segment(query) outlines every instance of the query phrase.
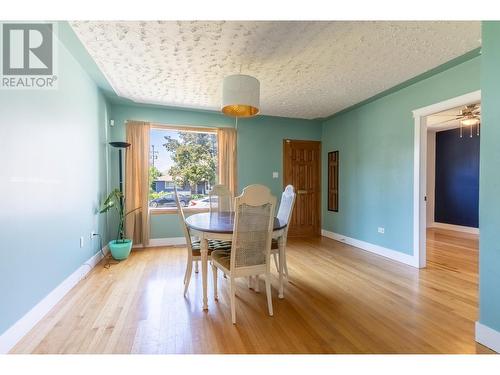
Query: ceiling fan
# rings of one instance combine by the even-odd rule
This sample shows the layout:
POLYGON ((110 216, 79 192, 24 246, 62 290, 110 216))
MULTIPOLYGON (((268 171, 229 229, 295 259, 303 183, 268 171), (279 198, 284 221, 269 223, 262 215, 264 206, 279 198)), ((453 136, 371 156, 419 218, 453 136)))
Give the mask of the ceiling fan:
POLYGON ((463 126, 470 126, 470 137, 474 136, 473 135, 473 128, 476 124, 476 135, 479 136, 480 120, 481 110, 481 106, 479 102, 475 104, 467 105, 461 109, 459 114, 445 115, 434 115, 437 116, 442 116, 453 117, 453 118, 438 123, 439 125, 458 120, 460 120, 460 136, 462 139, 463 133, 463 126))

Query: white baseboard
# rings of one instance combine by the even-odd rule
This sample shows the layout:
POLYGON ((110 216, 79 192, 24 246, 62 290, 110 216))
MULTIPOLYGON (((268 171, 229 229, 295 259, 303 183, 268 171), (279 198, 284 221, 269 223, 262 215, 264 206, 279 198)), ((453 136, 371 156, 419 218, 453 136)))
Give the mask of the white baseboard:
POLYGON ((154 238, 149 240, 149 244, 146 246, 141 245, 143 244, 134 244, 132 248, 138 250, 147 248, 152 247, 175 246, 181 246, 186 244, 185 238, 183 237, 170 237, 168 238, 154 238))
POLYGON ((434 228, 450 230, 464 232, 464 233, 479 234, 479 228, 470 227, 451 224, 446 223, 434 222, 430 222, 432 223, 428 223, 427 227, 430 228, 434 228))
POLYGON ((475 329, 475 340, 479 343, 499 353, 500 353, 500 332, 497 331, 479 322, 476 322, 475 329))
MULTIPOLYGON (((95 267, 103 257, 102 253, 99 251, 88 260, 61 283, 20 319, 4 332, 0 337, 0 354, 6 354, 62 299, 67 293, 95 267)), ((102 249, 105 255, 108 251, 107 245, 102 249)))
POLYGON ((329 231, 322 229, 321 234, 326 237, 342 242, 343 242, 361 249, 396 261, 418 268, 418 259, 411 255, 406 254, 390 249, 377 245, 362 241, 329 231))
POLYGON ((150 239, 148 248, 149 247, 170 246, 175 246, 186 245, 186 241, 185 237, 171 237, 169 238, 160 238, 150 239))

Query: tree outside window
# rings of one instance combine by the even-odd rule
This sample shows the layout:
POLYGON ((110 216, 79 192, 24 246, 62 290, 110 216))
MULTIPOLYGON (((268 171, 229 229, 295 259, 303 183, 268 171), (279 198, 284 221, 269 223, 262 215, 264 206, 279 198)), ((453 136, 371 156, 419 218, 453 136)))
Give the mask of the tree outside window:
POLYGON ((212 132, 205 132, 185 131, 168 128, 163 129, 155 128, 151 130, 151 148, 152 156, 150 162, 149 178, 150 184, 150 207, 175 207, 173 196, 174 184, 177 188, 181 198, 181 204, 188 206, 204 208, 206 204, 203 199, 217 180, 217 134, 212 132))

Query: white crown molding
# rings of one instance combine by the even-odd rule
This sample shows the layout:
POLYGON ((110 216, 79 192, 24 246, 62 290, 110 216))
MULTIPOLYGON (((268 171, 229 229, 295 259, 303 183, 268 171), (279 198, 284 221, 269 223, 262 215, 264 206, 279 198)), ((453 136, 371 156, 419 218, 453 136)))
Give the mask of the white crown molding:
POLYGON ((499 353, 500 353, 500 332, 497 331, 479 322, 476 322, 475 329, 475 338, 477 342, 499 353))
POLYGON ((414 256, 406 254, 387 248, 349 237, 326 230, 322 228, 321 234, 325 237, 333 239, 337 241, 343 242, 366 251, 400 262, 414 267, 418 267, 418 261, 414 256))
POLYGON ((28 312, 8 329, 0 336, 0 354, 6 354, 61 300, 75 285, 79 282, 101 261, 103 257, 109 251, 106 245, 102 250, 98 252, 83 264, 47 295, 28 312))

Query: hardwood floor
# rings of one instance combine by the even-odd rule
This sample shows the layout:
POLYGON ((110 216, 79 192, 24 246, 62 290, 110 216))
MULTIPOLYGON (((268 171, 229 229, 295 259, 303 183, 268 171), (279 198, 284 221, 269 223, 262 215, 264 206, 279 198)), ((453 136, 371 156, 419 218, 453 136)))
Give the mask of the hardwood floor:
MULTIPOLYGON (((209 276, 209 312, 202 312, 201 275, 194 275, 186 299, 182 294, 182 281, 185 268, 185 248, 153 248, 133 252, 130 258, 108 270, 98 266, 77 286, 13 349, 12 353, 472 353, 489 351, 474 341, 474 323, 477 318, 478 292, 478 241, 476 236, 438 230, 428 230, 428 269, 415 269, 326 238, 290 239, 288 249, 290 279, 283 301, 277 298, 277 277, 273 279, 274 317, 268 317, 265 295, 248 289, 243 279, 237 284, 237 326, 231 324, 227 279, 219 276, 219 301, 215 303, 209 276)), ((261 292, 265 287, 261 279, 261 292)))

